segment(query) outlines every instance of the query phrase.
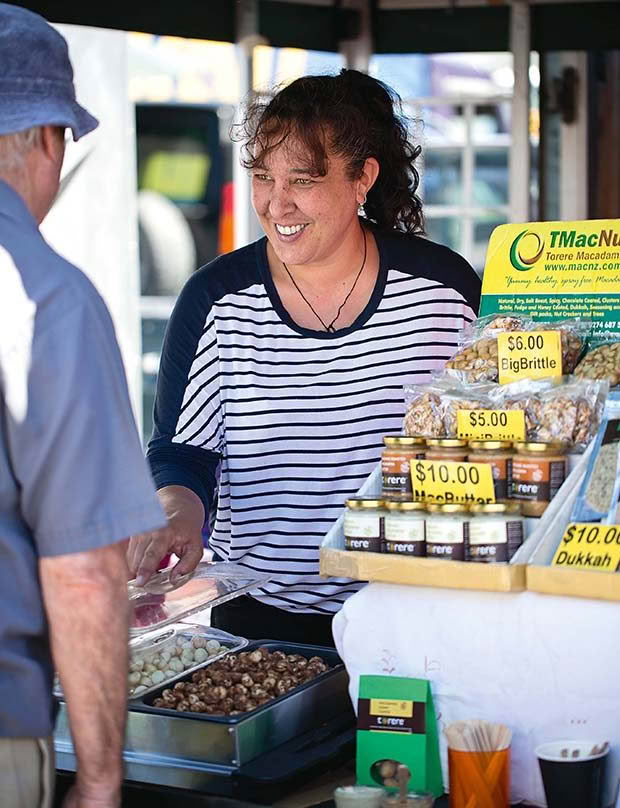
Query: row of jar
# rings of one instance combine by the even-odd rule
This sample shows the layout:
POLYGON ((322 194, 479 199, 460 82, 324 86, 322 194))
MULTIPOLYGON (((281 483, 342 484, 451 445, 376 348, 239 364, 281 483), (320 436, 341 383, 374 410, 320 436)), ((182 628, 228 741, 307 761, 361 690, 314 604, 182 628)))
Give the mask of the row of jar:
POLYGON ((420 557, 430 557, 450 560, 484 562, 508 562, 524 540, 524 522, 519 502, 510 502, 487 504, 435 504, 354 497, 346 501, 343 526, 345 550, 386 553, 420 557))
POLYGON ((497 501, 516 500, 521 502, 523 515, 536 517, 542 514, 565 480, 567 469, 566 445, 561 443, 514 442, 508 441, 471 441, 456 439, 427 439, 419 437, 395 436, 386 436, 384 440, 385 446, 382 456, 382 499, 413 500, 410 460, 419 459, 444 461, 486 463, 491 466, 493 476, 495 497, 497 501))

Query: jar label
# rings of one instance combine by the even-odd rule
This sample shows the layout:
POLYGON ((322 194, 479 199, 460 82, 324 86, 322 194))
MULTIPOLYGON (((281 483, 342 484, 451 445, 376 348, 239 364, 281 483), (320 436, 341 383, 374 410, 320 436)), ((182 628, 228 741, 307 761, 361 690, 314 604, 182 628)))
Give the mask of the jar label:
POLYGON ((465 561, 465 552, 463 543, 458 544, 435 543, 431 544, 427 544, 427 557, 441 558, 450 560, 465 561))
POLYGON ((399 542, 425 542, 425 517, 409 517, 405 515, 397 516, 389 514, 385 516, 384 524, 385 538, 386 542, 390 541, 399 542))
POLYGON ((409 555, 419 557, 424 557, 426 554, 426 546, 424 541, 408 542, 390 541, 386 539, 385 544, 385 553, 409 555))
POLYGON ((432 557, 463 561, 465 560, 465 545, 468 541, 469 535, 469 522, 452 520, 447 517, 437 519, 429 518, 427 522, 426 535, 427 539, 426 548, 426 557, 432 557))
POLYGON ((382 552, 382 540, 379 538, 357 538, 345 536, 345 549, 347 550, 367 552, 382 552))
POLYGON ((564 481, 566 472, 566 464, 564 460, 552 461, 541 458, 532 458, 514 457, 512 467, 512 498, 525 501, 537 501, 548 502, 554 497, 564 481))
POLYGON ((507 543, 506 521, 483 516, 478 518, 473 518, 470 524, 469 536, 471 545, 492 544, 503 544, 507 543))
POLYGON ((512 487, 512 457, 503 458, 485 459, 483 455, 480 456, 470 455, 468 461, 475 463, 487 463, 491 466, 493 479, 493 483, 496 501, 504 500, 509 498, 512 487))
POLYGON ((381 539, 381 518, 379 514, 375 512, 353 512, 346 510, 344 516, 343 530, 345 537, 362 538, 374 538, 381 539))
POLYGON ((402 453, 392 450, 383 452, 381 463, 382 471, 382 494, 387 497, 395 497, 406 499, 412 499, 412 487, 410 465, 410 459, 424 459, 425 451, 402 453))
POLYGON ((523 522, 519 520, 510 521, 485 517, 474 518, 470 524, 468 553, 467 554, 468 560, 479 562, 506 562, 511 558, 523 541, 523 522))

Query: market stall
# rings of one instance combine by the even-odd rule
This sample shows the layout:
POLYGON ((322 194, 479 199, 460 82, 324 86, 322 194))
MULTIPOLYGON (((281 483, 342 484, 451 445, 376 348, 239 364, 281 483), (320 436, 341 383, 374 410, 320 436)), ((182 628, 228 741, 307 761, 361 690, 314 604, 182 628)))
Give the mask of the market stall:
POLYGON ((620 673, 620 658, 611 639, 619 627, 620 568, 620 419, 620 358, 620 234, 617 221, 531 223, 498 227, 490 240, 480 318, 461 334, 460 347, 443 374, 424 384, 404 386, 406 411, 402 436, 387 436, 383 459, 322 542, 322 572, 374 582, 349 599, 334 621, 335 643, 350 675, 351 702, 358 704, 361 677, 386 675, 430 681, 437 716, 444 786, 449 782, 447 743, 442 731, 451 723, 476 718, 502 722, 512 729, 511 800, 546 806, 535 748, 543 742, 564 739, 610 742, 601 806, 615 805, 620 779, 617 678, 620 673))
MULTIPOLYGON (((612 641, 620 622, 616 601, 620 600, 620 397, 616 389, 620 381, 620 261, 610 256, 620 240, 617 221, 502 225, 491 240, 483 290, 482 316, 461 334, 461 345, 443 373, 422 384, 405 385, 403 435, 387 436, 382 460, 326 536, 321 547, 321 573, 374 582, 349 599, 333 623, 338 651, 296 643, 252 642, 212 629, 200 617, 207 609, 258 587, 266 580, 230 563, 202 563, 194 573, 172 585, 167 570, 128 592, 134 607, 128 692, 130 700, 125 756, 128 780, 270 802, 296 781, 352 755, 361 677, 384 676, 404 689, 384 700, 365 697, 364 731, 376 732, 372 709, 392 708, 409 686, 426 713, 423 721, 388 715, 387 732, 399 725, 432 740, 413 759, 426 761, 427 772, 412 771, 412 781, 439 795, 449 782, 447 745, 442 731, 455 722, 475 718, 504 724, 512 731, 511 800, 546 805, 534 749, 541 743, 565 738, 609 744, 601 806, 612 806, 620 776, 620 736, 618 731, 620 658, 612 641), (438 739, 437 767, 431 764, 438 739)), ((76 765, 60 691, 60 710, 55 739, 58 767, 72 772, 76 765)), ((371 783, 393 790, 394 777, 377 779, 377 764, 383 762, 380 742, 365 776, 371 783)))

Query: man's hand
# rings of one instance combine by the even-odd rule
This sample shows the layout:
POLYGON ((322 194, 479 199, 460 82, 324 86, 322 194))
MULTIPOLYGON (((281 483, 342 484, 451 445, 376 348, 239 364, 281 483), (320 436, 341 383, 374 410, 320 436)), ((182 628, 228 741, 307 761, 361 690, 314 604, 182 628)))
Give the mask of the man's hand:
POLYGON ((157 492, 168 518, 168 527, 152 532, 137 535, 130 539, 127 556, 129 570, 139 586, 144 585, 158 568, 161 561, 167 554, 174 553, 180 559, 170 576, 172 581, 182 575, 193 571, 202 558, 203 552, 202 529, 205 518, 204 508, 200 499, 194 492, 181 486, 169 486, 157 492))
POLYGON ((97 792, 85 791, 79 784, 75 784, 67 793, 62 804, 62 808, 120 808, 121 802, 120 790, 116 790, 115 792, 98 794, 97 792))

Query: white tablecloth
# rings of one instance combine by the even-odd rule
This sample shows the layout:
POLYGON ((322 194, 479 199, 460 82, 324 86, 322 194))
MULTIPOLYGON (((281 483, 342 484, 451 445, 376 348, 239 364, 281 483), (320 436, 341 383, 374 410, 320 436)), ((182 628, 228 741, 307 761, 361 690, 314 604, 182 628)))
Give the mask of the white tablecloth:
POLYGON ((351 677, 350 696, 357 707, 359 674, 389 674, 430 679, 438 719, 444 783, 448 784, 447 757, 442 728, 456 720, 479 718, 507 724, 513 731, 511 780, 511 798, 542 806, 546 805, 534 748, 544 741, 569 738, 611 741, 603 806, 611 806, 620 772, 620 604, 576 598, 557 597, 528 592, 509 594, 440 589, 371 583, 347 601, 333 623, 336 645, 351 677))

